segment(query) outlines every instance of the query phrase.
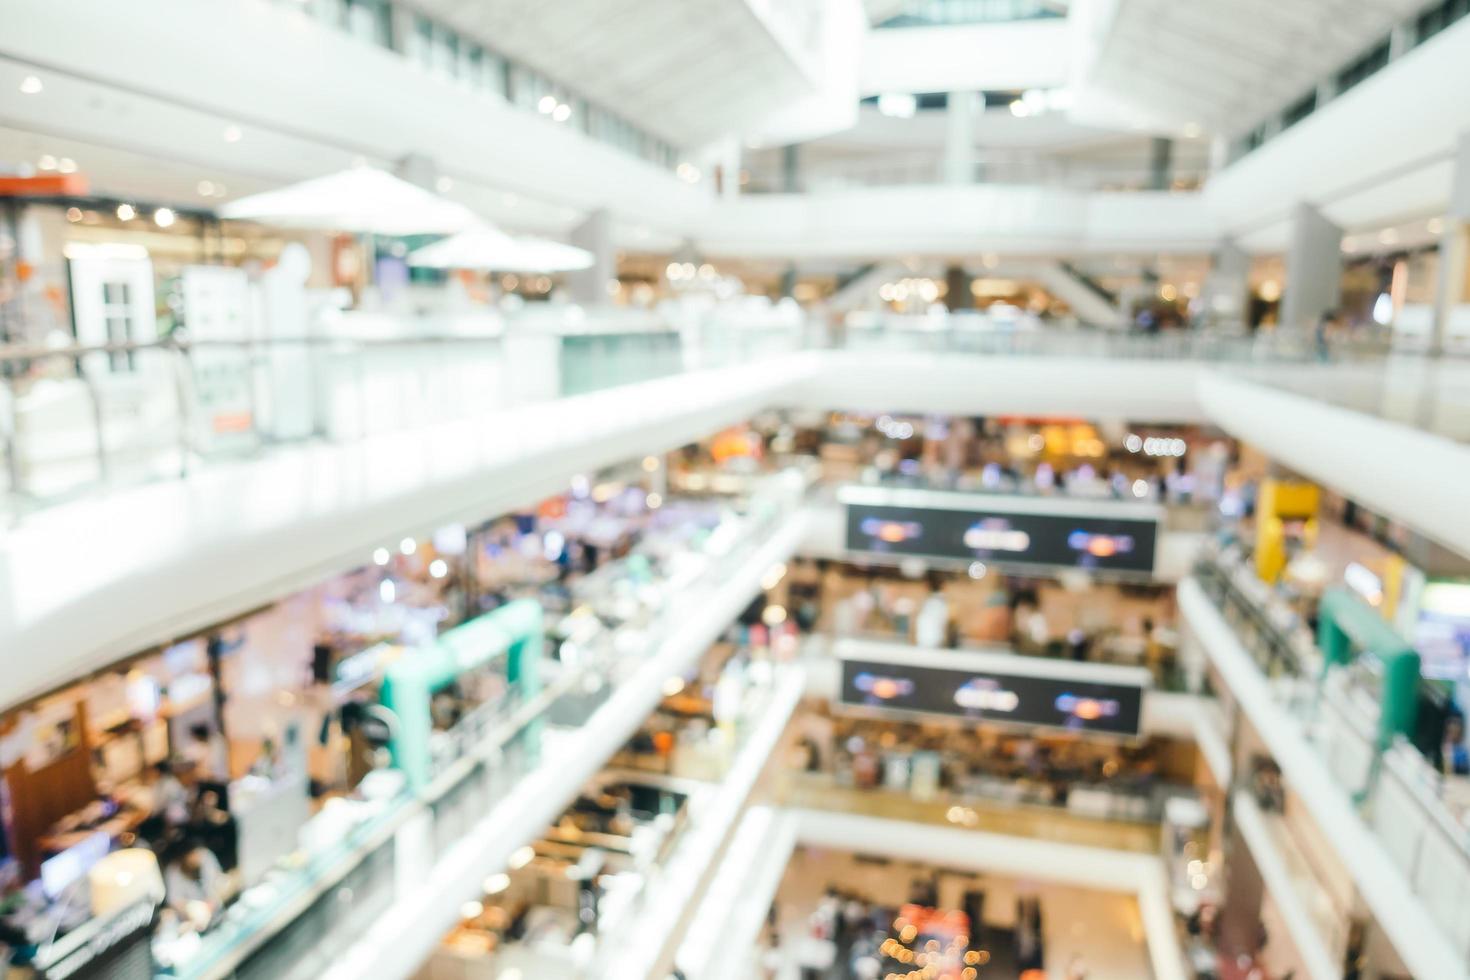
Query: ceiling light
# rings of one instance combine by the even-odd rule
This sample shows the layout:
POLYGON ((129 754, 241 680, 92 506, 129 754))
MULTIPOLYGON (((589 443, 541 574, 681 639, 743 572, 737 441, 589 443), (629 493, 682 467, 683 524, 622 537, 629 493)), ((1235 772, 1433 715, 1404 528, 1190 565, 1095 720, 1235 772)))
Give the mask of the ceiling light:
POLYGON ((136 216, 136 209, 130 204, 124 203, 119 205, 116 210, 116 215, 118 219, 125 222, 130 221, 136 216))
POLYGON ((441 176, 436 179, 435 185, 436 189, 439 193, 447 193, 453 189, 453 180, 446 176, 441 176))
POLYGON ((19 84, 19 90, 22 94, 31 95, 38 94, 43 90, 44 86, 39 77, 35 75, 26 75, 19 84))
POLYGON ((538 103, 538 110, 544 114, 551 114, 556 108, 558 104, 558 100, 553 96, 548 94, 542 97, 538 103))
POLYGON ((208 197, 213 195, 215 190, 215 184, 208 180, 201 180, 197 185, 197 191, 200 196, 208 197))
POLYGON ((441 559, 434 559, 429 566, 429 572, 432 577, 436 579, 442 579, 446 577, 448 573, 448 567, 446 562, 441 559))
POLYGON ((1436 217, 1429 220, 1426 224, 1426 231, 1432 235, 1439 235, 1443 233, 1444 227, 1444 221, 1440 218, 1436 217))
POLYGON ((223 138, 226 143, 235 143, 240 141, 243 137, 243 133, 240 127, 235 125, 228 125, 223 132, 223 138))
POLYGON ((56 169, 58 163, 57 158, 49 154, 44 154, 39 157, 37 164, 37 168, 42 171, 51 171, 56 169))
POLYGON ((66 217, 69 222, 80 222, 83 218, 83 212, 78 207, 69 207, 66 212, 66 217))
POLYGON ((166 207, 161 207, 155 210, 153 217, 154 223, 161 228, 167 228, 171 226, 175 223, 175 215, 174 211, 166 207))
POLYGON ((1197 123, 1191 122, 1185 125, 1183 129, 1183 135, 1189 139, 1195 139, 1200 137, 1203 131, 1201 126, 1197 123))
POLYGON ((570 105, 563 103, 556 106, 551 115, 556 122, 565 122, 570 118, 572 111, 570 105))
POLYGON ((75 173, 78 168, 76 163, 72 158, 66 157, 61 157, 58 162, 57 167, 58 171, 63 174, 68 174, 75 173))
POLYGON ((1022 100, 1018 99, 1011 102, 1009 108, 1012 115, 1016 117, 1021 118, 1028 116, 1031 110, 1022 100))

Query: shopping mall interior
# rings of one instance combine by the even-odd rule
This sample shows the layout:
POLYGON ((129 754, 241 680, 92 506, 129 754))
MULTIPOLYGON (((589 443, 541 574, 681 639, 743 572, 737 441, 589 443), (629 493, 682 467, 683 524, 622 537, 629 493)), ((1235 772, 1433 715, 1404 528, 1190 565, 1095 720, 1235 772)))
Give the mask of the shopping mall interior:
POLYGON ((1470 0, 17 0, 0 0, 0 980, 1470 980, 1470 98, 1470 0))

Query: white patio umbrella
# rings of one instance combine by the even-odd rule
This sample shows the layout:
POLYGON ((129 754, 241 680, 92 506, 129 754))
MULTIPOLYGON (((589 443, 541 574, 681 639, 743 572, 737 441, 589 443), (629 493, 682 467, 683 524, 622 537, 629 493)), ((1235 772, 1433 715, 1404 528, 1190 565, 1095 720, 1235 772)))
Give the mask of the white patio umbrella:
POLYGON ((594 263, 594 256, 587 250, 546 239, 512 237, 492 227, 484 226, 458 233, 438 242, 417 249, 408 256, 409 265, 434 268, 527 273, 546 273, 587 269, 594 263))
POLYGON ((283 227, 328 230, 374 235, 450 234, 483 223, 467 208, 381 170, 368 167, 360 167, 238 199, 219 208, 222 218, 252 220, 283 227))

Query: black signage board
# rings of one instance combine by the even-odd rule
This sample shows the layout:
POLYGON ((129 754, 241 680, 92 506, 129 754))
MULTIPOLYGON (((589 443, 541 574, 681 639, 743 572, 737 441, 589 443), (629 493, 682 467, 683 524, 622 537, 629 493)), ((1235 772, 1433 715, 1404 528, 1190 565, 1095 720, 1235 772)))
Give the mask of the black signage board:
POLYGON ((846 548, 851 551, 906 557, 946 559, 1037 569, 1069 568, 1148 575, 1153 573, 1159 530, 1158 519, 1093 515, 1008 511, 999 506, 993 509, 942 509, 847 502, 846 507, 846 548))
POLYGON ((1144 687, 1136 685, 1052 676, 1034 676, 995 670, 981 670, 849 659, 842 660, 840 700, 843 705, 882 711, 953 717, 974 721, 1133 737, 1139 736, 1144 687))

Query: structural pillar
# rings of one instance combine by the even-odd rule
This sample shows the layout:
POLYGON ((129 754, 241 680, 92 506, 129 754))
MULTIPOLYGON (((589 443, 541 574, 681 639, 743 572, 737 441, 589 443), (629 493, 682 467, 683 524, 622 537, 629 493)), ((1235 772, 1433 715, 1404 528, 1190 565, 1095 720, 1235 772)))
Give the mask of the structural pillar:
POLYGON ((782 159, 783 189, 784 193, 799 193, 801 189, 799 171, 799 144, 790 144, 782 148, 782 159))
POLYGON ((1151 140, 1150 149, 1149 178, 1149 190, 1164 191, 1171 187, 1173 176, 1173 153, 1174 145, 1172 140, 1164 137, 1156 137, 1151 140))
POLYGON ((974 142, 974 121, 981 96, 974 92, 950 92, 947 98, 946 121, 946 136, 943 179, 946 184, 969 184, 974 182, 975 165, 974 142))
POLYGON ((1210 326, 1224 325, 1234 327, 1245 325, 1249 289, 1250 257, 1234 239, 1225 239, 1214 253, 1212 268, 1203 285, 1202 296, 1207 321, 1210 326))
POLYGON ((571 234, 571 243, 592 253, 594 260, 589 268, 568 273, 567 278, 568 290, 571 300, 583 306, 598 306, 607 304, 610 300, 609 284, 617 279, 616 255, 613 243, 611 212, 606 209, 599 209, 591 213, 571 234))
POLYGON ((1470 131, 1459 137, 1449 204, 1444 220, 1439 252, 1439 271, 1436 295, 1431 350, 1435 355, 1443 352, 1455 309, 1467 302, 1467 281, 1470 277, 1470 131))
POLYGON ((946 287, 945 304, 950 311, 969 309, 974 307, 974 299, 971 288, 971 277, 963 266, 957 264, 946 267, 945 276, 946 287))
POLYGON ((1336 309, 1341 299, 1342 261, 1341 255, 1342 229, 1326 218, 1311 204, 1298 204, 1293 214, 1285 265, 1286 279, 1281 308, 1280 326, 1289 329, 1310 330, 1325 312, 1336 309))

